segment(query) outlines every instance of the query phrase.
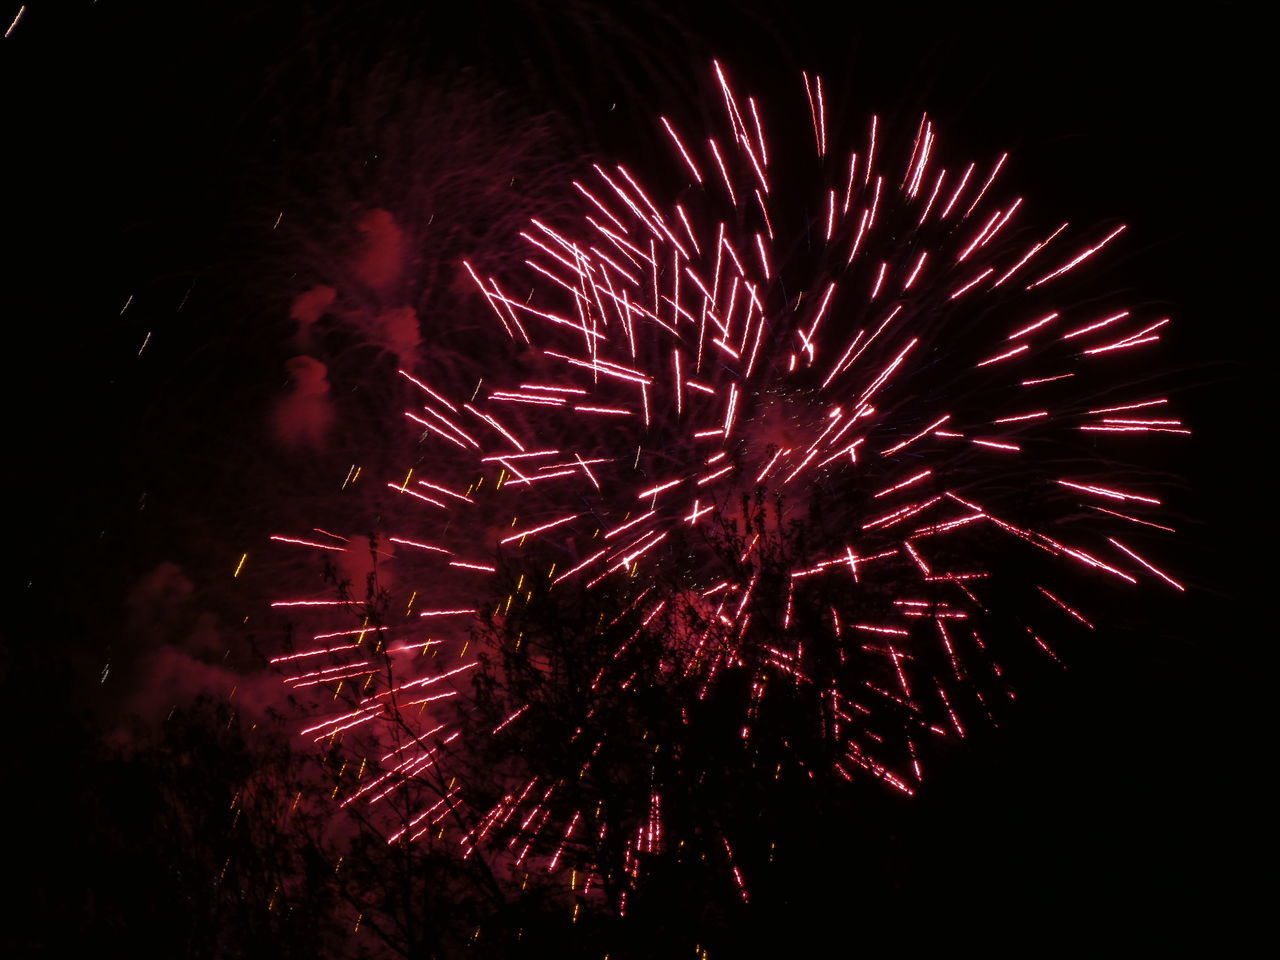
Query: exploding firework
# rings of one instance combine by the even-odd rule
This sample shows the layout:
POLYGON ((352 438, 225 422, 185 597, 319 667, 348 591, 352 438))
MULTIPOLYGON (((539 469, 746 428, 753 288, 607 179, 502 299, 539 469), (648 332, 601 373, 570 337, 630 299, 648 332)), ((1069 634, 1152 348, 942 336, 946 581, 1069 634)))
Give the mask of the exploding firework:
POLYGON ((375 542, 327 529, 274 539, 328 555, 375 554, 366 592, 283 599, 276 606, 330 624, 276 659, 292 690, 325 695, 302 732, 320 743, 344 742, 354 756, 339 802, 387 806, 391 841, 448 836, 467 856, 494 849, 519 869, 572 870, 574 892, 605 891, 620 909, 650 863, 662 855, 710 857, 750 896, 730 807, 744 777, 873 780, 910 795, 922 783, 924 746, 992 716, 1023 663, 1061 660, 1060 642, 1095 627, 1086 597, 1105 591, 1184 590, 1160 559, 1162 490, 1123 464, 1132 445, 1189 433, 1164 397, 1132 386, 1132 357, 1158 341, 1170 320, 1098 296, 1082 302, 1074 276, 1102 258, 1126 227, 1024 226, 1023 200, 1003 188, 1004 153, 983 164, 950 162, 927 115, 904 137, 872 117, 851 149, 832 142, 822 78, 802 77, 812 136, 804 151, 770 142, 758 101, 737 95, 719 64, 713 70, 723 122, 698 136, 658 118, 685 187, 668 201, 625 166, 598 166, 580 183, 580 219, 527 224, 525 261, 498 276, 466 267, 511 346, 476 359, 484 376, 461 394, 425 347, 419 364, 396 372, 406 400, 404 468, 393 477, 362 477, 354 465, 343 485, 375 486, 387 532, 375 542), (486 785, 459 775, 465 767, 486 766, 486 785), (459 709, 473 676, 477 696, 459 709))

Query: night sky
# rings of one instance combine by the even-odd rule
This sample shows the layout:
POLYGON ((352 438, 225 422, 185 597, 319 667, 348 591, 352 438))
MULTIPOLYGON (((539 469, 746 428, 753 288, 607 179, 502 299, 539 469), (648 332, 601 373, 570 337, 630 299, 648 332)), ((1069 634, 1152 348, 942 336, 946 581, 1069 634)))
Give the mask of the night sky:
POLYGON ((27 878, 30 909, 7 925, 34 956, 57 940, 38 931, 81 906, 87 877, 112 877, 110 866, 88 865, 95 751, 134 743, 184 699, 240 681, 250 692, 263 684, 254 619, 269 588, 252 563, 292 483, 300 491, 291 518, 312 506, 320 469, 298 465, 273 437, 271 412, 288 386, 284 363, 294 352, 288 315, 308 237, 364 206, 392 205, 416 88, 499 94, 508 116, 545 116, 547 160, 571 168, 588 154, 659 168, 664 150, 649 119, 697 90, 712 55, 729 65, 742 86, 793 104, 799 69, 821 71, 851 131, 874 109, 903 127, 928 108, 958 155, 1014 154, 1014 181, 1042 218, 1132 225, 1108 270, 1136 301, 1166 308, 1177 321, 1158 359, 1195 436, 1146 461, 1179 476, 1177 551, 1163 555, 1191 589, 1161 606, 1094 611, 1112 627, 1065 672, 1044 675, 996 729, 983 729, 941 758, 919 798, 872 804, 832 847, 832 862, 790 893, 788 912, 754 920, 763 927, 828 928, 854 948, 874 937, 939 938, 1030 950, 1063 936, 1114 937, 1141 950, 1193 937, 1226 938, 1238 923, 1243 844, 1258 842, 1248 821, 1266 753, 1251 750, 1250 677, 1264 672, 1243 554, 1256 536, 1246 363, 1267 309, 1248 264, 1269 163, 1260 142, 1259 31, 1240 4, 1222 4, 1191 14, 1099 4, 999 14, 973 8, 819 12, 820 4, 749 2, 662 13, 659 5, 570 2, 158 3, 70 0, 26 5, 0 46, 4 96, 5 304, 11 541, 4 566, 5 623, 0 668, 9 732, 10 829, 27 838, 7 873, 27 878), (386 136, 385 173, 367 169, 386 136), (230 578, 243 551, 251 554, 244 581, 230 578))

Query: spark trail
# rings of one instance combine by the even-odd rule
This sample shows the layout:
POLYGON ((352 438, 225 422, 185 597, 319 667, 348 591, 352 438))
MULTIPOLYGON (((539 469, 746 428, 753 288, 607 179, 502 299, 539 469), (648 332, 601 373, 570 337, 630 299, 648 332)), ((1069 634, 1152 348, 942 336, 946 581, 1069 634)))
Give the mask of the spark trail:
MULTIPOLYGON (((469 395, 453 395, 432 376, 431 359, 398 374, 405 392, 406 473, 385 480, 397 578, 413 594, 395 617, 371 617, 368 605, 329 597, 289 597, 277 605, 332 626, 335 614, 359 619, 354 629, 316 629, 314 644, 277 658, 290 687, 329 690, 344 706, 305 725, 316 742, 359 741, 366 759, 341 804, 405 801, 393 839, 451 835, 467 854, 498 848, 520 869, 573 870, 575 895, 609 886, 620 909, 644 866, 688 826, 672 796, 701 772, 667 735, 698 723, 699 703, 737 710, 733 734, 756 759, 782 757, 815 728, 827 776, 874 779, 908 795, 920 787, 924 740, 960 736, 1012 692, 1005 660, 1060 660, 1059 639, 1095 627, 1087 597, 1184 588, 1162 558, 1161 492, 1118 464, 1143 445, 1190 433, 1163 397, 1130 386, 1129 360, 1161 339, 1170 320, 1121 304, 1081 307, 1074 291, 1126 229, 1028 224, 1023 201, 1002 186, 1008 155, 968 164, 948 160, 929 116, 896 141, 875 116, 848 148, 836 144, 819 77, 802 77, 812 136, 805 157, 787 157, 785 184, 756 100, 739 96, 718 63, 713 84, 724 118, 715 130, 685 133, 667 116, 656 123, 686 184, 676 201, 649 191, 626 165, 598 166, 575 186, 583 201, 578 223, 528 223, 524 259, 502 278, 466 269, 511 343, 510 354, 483 357, 484 377, 469 395), (455 704, 489 637, 538 650, 536 605, 554 594, 599 616, 555 776, 532 763, 496 796, 473 792, 442 768, 466 744, 455 704), (673 724, 638 730, 655 758, 628 760, 637 721, 608 698, 642 688, 664 700, 673 724), (629 806, 585 785, 635 761, 648 771, 629 806), (431 775, 442 785, 424 800, 408 790, 431 775)), ((550 694, 511 695, 484 737, 516 739, 546 712, 550 694)), ((717 829, 713 852, 744 900, 750 898, 737 840, 717 829)), ((275 538, 290 548, 324 553, 348 549, 341 536, 314 531, 275 538)))

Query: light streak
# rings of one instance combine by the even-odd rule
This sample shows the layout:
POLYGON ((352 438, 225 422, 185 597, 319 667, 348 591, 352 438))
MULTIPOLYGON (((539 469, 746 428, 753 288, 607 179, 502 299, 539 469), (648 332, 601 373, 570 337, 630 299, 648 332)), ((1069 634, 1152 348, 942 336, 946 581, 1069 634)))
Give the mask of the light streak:
MULTIPOLYGON (((344 804, 406 795, 395 842, 447 832, 469 857, 483 846, 526 870, 571 871, 573 891, 611 879, 622 903, 650 861, 684 840, 711 848, 745 901, 749 892, 729 839, 708 818, 705 834, 670 837, 671 764, 703 703, 733 706, 733 750, 779 750, 769 776, 793 776, 803 766, 761 733, 780 691, 807 710, 837 761, 804 777, 866 778, 911 795, 925 770, 924 735, 962 737, 1012 692, 1003 653, 1025 648, 1066 663, 1071 649, 1055 630, 1093 629, 1085 597, 1137 583, 1132 570, 1185 591, 1184 585, 1108 533, 1125 521, 1154 539, 1172 527, 1079 500, 1161 507, 1111 451, 1146 433, 1187 433, 1167 399, 1109 391, 1108 355, 1156 341, 1167 322, 1139 306, 1066 319, 1034 291, 1103 252, 1124 226, 1067 255, 1056 245, 1068 224, 1015 241, 1008 225, 1024 209, 999 178, 1010 157, 1001 152, 986 174, 947 160, 933 121, 921 116, 911 144, 886 142, 877 116, 856 151, 836 142, 837 118, 821 77, 802 75, 814 136, 803 162, 771 164, 757 101, 738 98, 719 64, 713 65, 723 121, 686 138, 659 116, 682 191, 679 204, 618 164, 573 183, 579 219, 531 220, 505 270, 469 275, 493 312, 498 350, 476 339, 483 377, 470 394, 446 387, 431 351, 395 380, 421 433, 381 483, 356 486, 401 550, 379 563, 394 564, 395 621, 376 622, 366 600, 277 600, 272 607, 367 624, 314 637, 354 639, 272 658, 308 670, 285 681, 343 692, 349 709, 302 731, 318 740, 377 742, 382 764, 349 788, 344 804), (431 802, 417 799, 423 773, 452 775, 450 749, 466 753, 460 677, 503 650, 549 662, 539 604, 548 596, 601 614, 573 658, 586 678, 569 702, 549 707, 550 668, 474 731, 529 766, 473 811, 468 790, 442 783, 431 802), (573 717, 549 747, 578 765, 549 777, 524 750, 531 731, 556 730, 556 709, 573 717), (640 696, 680 714, 680 727, 636 730, 616 706, 640 696), (576 780, 590 791, 633 790, 625 824, 590 808, 566 784, 576 780), (1102 536, 1123 556, 1117 567, 1090 552, 1102 536), (1028 554, 1053 571, 1039 586, 1026 575, 1028 554), (1050 536, 1074 523, 1085 550, 1050 536), (1032 263, 1040 278, 1000 288, 1032 263), (644 752, 643 770, 625 770, 633 750, 644 752), (438 509, 418 510, 385 488, 438 509), (813 182, 780 182, 809 169, 813 182)), ((276 543, 346 554, 364 533, 353 527, 349 542, 276 535, 276 543)))

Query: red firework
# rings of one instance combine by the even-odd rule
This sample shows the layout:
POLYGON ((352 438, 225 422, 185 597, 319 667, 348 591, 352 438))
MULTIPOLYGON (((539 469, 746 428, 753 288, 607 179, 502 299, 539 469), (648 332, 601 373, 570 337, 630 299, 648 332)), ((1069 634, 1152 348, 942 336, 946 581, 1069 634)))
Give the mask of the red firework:
MULTIPOLYGON (((851 150, 830 143, 822 79, 803 76, 816 147, 811 181, 780 183, 757 100, 737 96, 719 64, 713 69, 724 112, 720 128, 695 138, 658 118, 688 185, 674 203, 654 197, 625 166, 597 167, 580 191, 582 219, 566 226, 532 220, 521 277, 471 276, 512 343, 508 354, 477 358, 485 375, 465 397, 452 394, 430 358, 398 373, 408 398, 404 472, 378 481, 388 500, 381 570, 395 570, 395 594, 287 599, 274 605, 328 618, 314 645, 278 657, 290 684, 347 698, 304 726, 317 743, 342 739, 359 754, 342 803, 398 802, 390 839, 452 835, 468 856, 489 843, 553 872, 572 861, 575 883, 625 889, 683 825, 667 793, 704 772, 679 745, 656 743, 634 801, 606 812, 587 771, 623 767, 636 724, 647 744, 698 724, 699 704, 735 704, 734 735, 743 745, 773 738, 782 754, 802 738, 803 707, 820 733, 827 770, 846 780, 865 775, 912 794, 922 780, 921 741, 964 734, 968 716, 989 716, 994 697, 1009 695, 1005 658, 1058 658, 1056 638, 1094 625, 1077 596, 1109 589, 1185 589, 1158 559, 1160 492, 1116 462, 1126 442, 1188 432, 1163 398, 1133 387, 1128 356, 1158 341, 1170 320, 1095 299, 1087 308, 1058 290, 1126 229, 1023 228, 1023 202, 1000 185, 1006 160, 945 166, 934 122, 924 116, 909 139, 887 139, 876 116, 851 150), (530 761, 509 770, 506 788, 470 792, 444 761, 465 752, 464 717, 451 706, 502 643, 538 645, 535 606, 555 595, 599 628, 557 750, 563 775, 530 761), (640 688, 665 699, 670 726, 609 707, 608 694, 640 688)), ((511 684, 484 736, 500 742, 533 723, 545 736, 548 692, 511 684)), ((349 553, 351 532, 274 539, 329 553, 349 553)), ((722 863, 748 895, 728 831, 712 830, 722 863)), ((544 648, 539 676, 556 674, 544 648)))

